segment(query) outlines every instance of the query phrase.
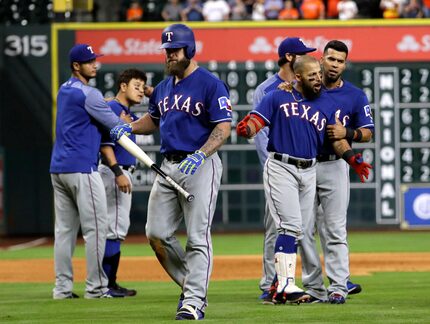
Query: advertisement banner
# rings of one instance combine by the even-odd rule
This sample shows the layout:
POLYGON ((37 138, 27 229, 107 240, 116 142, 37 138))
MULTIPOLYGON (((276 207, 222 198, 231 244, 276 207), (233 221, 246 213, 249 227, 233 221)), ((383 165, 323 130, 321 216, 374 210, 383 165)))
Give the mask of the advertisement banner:
MULTIPOLYGON (((313 55, 320 56, 327 42, 333 39, 337 39, 346 43, 350 50, 349 60, 353 62, 381 62, 430 61, 430 28, 426 26, 350 26, 341 28, 331 27, 321 27, 255 28, 193 28, 195 33, 197 52, 196 59, 201 62, 207 62, 213 60, 220 62, 250 60, 256 62, 271 60, 276 60, 278 44, 287 36, 295 36, 300 37, 306 45, 317 48, 317 52, 313 55)), ((161 29, 119 29, 107 30, 77 30, 76 35, 76 43, 90 43, 96 52, 106 55, 99 60, 103 63, 119 63, 123 62, 136 63, 159 63, 164 60, 160 48, 161 29)))
POLYGON ((417 228, 430 228, 430 187, 408 187, 403 194, 403 204, 404 202, 403 219, 402 228, 417 228))

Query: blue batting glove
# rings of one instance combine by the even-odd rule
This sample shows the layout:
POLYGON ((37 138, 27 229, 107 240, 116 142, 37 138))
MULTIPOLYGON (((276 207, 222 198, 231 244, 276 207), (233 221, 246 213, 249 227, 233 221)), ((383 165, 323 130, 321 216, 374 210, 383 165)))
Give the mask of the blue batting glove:
POLYGON ((204 163, 206 158, 206 154, 203 152, 198 150, 194 153, 189 155, 179 164, 178 168, 182 173, 189 174, 191 171, 191 175, 193 175, 196 171, 198 167, 204 163))
POLYGON ((123 125, 118 125, 114 127, 110 130, 110 136, 113 141, 115 141, 119 140, 122 135, 130 136, 130 135, 132 131, 132 126, 129 124, 121 124, 123 125))

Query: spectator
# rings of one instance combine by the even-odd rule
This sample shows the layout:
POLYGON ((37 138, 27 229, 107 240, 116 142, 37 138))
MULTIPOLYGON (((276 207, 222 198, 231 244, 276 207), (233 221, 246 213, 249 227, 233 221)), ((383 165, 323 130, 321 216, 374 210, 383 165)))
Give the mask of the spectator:
POLYGON ((352 0, 341 0, 338 4, 338 15, 340 20, 347 20, 354 19, 358 13, 358 9, 356 3, 352 0))
POLYGON ((203 5, 203 10, 202 12, 204 17, 206 21, 213 22, 220 21, 229 20, 230 8, 226 1, 224 0, 207 0, 203 5))
POLYGON ((264 2, 265 14, 266 18, 269 20, 277 20, 279 15, 279 12, 282 10, 283 6, 282 0, 267 0, 264 2))
POLYGON ((235 0, 233 5, 231 5, 231 20, 236 20, 234 21, 241 20, 246 20, 247 18, 248 17, 246 8, 244 3, 243 0, 235 0))
POLYGON ((423 14, 422 8, 418 0, 409 0, 409 2, 410 3, 406 4, 401 13, 401 17, 404 18, 423 18, 424 16, 424 12, 423 14))
POLYGON ((257 21, 261 21, 266 20, 264 4, 265 0, 256 0, 253 6, 252 15, 252 20, 257 21))
POLYGON ((284 3, 284 9, 280 11, 278 19, 281 20, 292 20, 299 19, 299 14, 298 10, 294 7, 294 4, 292 0, 286 0, 284 3))
POLYGON ((426 18, 430 18, 430 0, 423 0, 422 8, 424 15, 426 18))
POLYGON ((383 11, 383 18, 388 19, 399 18, 400 14, 398 13, 400 12, 399 3, 395 0, 382 0, 380 4, 380 6, 383 11))
POLYGON ((135 21, 141 21, 142 19, 143 13, 143 9, 139 2, 140 1, 132 1, 129 7, 126 12, 126 19, 128 22, 135 21))
POLYGON ((181 13, 182 22, 183 21, 203 21, 204 19, 202 11, 202 7, 199 0, 188 0, 188 4, 181 13))
POLYGON ((303 19, 324 19, 325 17, 325 8, 324 3, 320 0, 305 0, 302 2, 301 9, 303 19))
POLYGON ((382 11, 380 7, 380 1, 378 0, 355 0, 356 4, 357 4, 358 10, 357 18, 362 18, 366 19, 371 18, 382 18, 382 11))
POLYGON ((338 4, 340 0, 327 0, 327 7, 326 18, 329 19, 337 19, 339 14, 338 9, 338 4))
POLYGON ((165 22, 166 21, 180 21, 181 19, 181 13, 183 9, 182 5, 179 2, 179 0, 168 0, 168 3, 166 3, 162 10, 161 14, 165 22))

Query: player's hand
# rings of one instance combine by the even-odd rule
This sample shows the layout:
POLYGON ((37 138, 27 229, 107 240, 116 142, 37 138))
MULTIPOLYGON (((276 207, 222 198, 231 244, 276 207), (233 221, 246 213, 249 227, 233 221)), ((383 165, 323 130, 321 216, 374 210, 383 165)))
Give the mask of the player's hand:
POLYGON ((280 83, 277 88, 281 90, 288 91, 286 92, 291 92, 293 88, 293 83, 288 81, 283 81, 285 82, 280 83))
POLYGON ((126 113, 123 109, 122 111, 119 117, 120 117, 120 119, 127 123, 131 123, 133 121, 131 115, 126 113))
POLYGON ((363 184, 365 181, 365 179, 368 179, 369 174, 372 167, 371 165, 363 161, 363 159, 361 153, 358 153, 354 155, 348 160, 348 163, 360 177, 360 180, 363 184))
POLYGON ((336 123, 332 125, 327 125, 326 131, 329 138, 329 139, 333 140, 337 140, 344 139, 346 136, 346 129, 338 118, 336 116, 336 123))
POLYGON ((198 167, 204 163, 206 158, 206 154, 203 152, 198 150, 194 153, 189 155, 179 164, 178 169, 183 173, 187 174, 191 173, 192 176, 196 171, 198 167))
POLYGON ((150 98, 154 90, 154 87, 146 85, 145 84, 144 91, 144 95, 149 98, 149 96, 150 98))
POLYGON ((249 115, 250 114, 246 115, 244 119, 237 124, 236 131, 238 136, 240 136, 248 138, 250 130, 248 125, 247 124, 251 116, 249 115))
POLYGON ((124 193, 131 193, 131 184, 128 178, 125 174, 123 174, 115 178, 115 181, 120 191, 124 193))
POLYGON ((110 136, 113 141, 115 141, 119 140, 122 135, 130 136, 130 135, 132 131, 132 126, 129 124, 121 124, 123 125, 118 125, 114 127, 110 130, 110 136))

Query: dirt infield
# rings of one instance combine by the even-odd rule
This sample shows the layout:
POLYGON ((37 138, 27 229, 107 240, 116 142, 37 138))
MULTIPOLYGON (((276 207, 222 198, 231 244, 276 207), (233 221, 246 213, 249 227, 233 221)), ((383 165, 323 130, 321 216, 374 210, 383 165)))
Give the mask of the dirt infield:
MULTIPOLYGON (((350 255, 350 262, 351 274, 357 276, 370 274, 374 272, 381 272, 430 271, 430 253, 356 253, 350 255)), ((54 265, 52 259, 35 259, 33 260, 0 260, 0 282, 54 282, 54 265)), ((244 256, 215 256, 212 280, 257 279, 261 276, 261 256, 254 255, 244 256)), ((122 257, 118 276, 120 281, 165 281, 170 280, 161 267, 155 257, 122 257)), ((75 281, 85 281, 85 259, 76 258, 72 261, 74 265, 75 281)), ((301 265, 299 260, 297 275, 300 276, 301 265)))

